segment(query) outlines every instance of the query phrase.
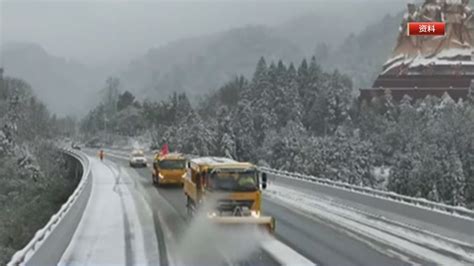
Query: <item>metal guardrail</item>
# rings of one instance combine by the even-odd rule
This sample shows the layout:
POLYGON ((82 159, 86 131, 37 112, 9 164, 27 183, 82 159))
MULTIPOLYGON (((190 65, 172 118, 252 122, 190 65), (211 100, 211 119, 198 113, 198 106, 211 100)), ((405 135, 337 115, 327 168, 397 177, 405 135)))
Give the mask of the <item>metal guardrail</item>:
POLYGON ((361 193, 375 197, 387 199, 405 203, 415 206, 429 209, 460 216, 471 219, 474 219, 474 211, 460 206, 452 206, 427 200, 423 198, 418 198, 401 195, 393 192, 379 190, 368 187, 353 185, 339 181, 336 181, 323 178, 319 178, 314 176, 296 173, 264 167, 259 167, 260 170, 267 173, 296 179, 303 180, 350 191, 361 193))
POLYGON ((48 238, 51 234, 58 226, 63 219, 67 216, 69 212, 76 204, 89 181, 91 168, 89 161, 83 154, 76 153, 69 149, 63 149, 63 152, 77 159, 82 164, 83 170, 83 174, 80 182, 72 194, 68 199, 61 207, 59 211, 53 215, 45 226, 41 229, 37 231, 33 238, 23 249, 16 252, 13 256, 11 260, 7 265, 10 266, 24 265, 28 263, 28 261, 48 238))
MULTIPOLYGON (((403 195, 388 191, 384 191, 362 186, 354 185, 338 181, 298 173, 294 173, 282 170, 278 170, 266 167, 259 167, 259 169, 270 174, 274 174, 292 178, 302 180, 304 180, 345 190, 361 193, 375 197, 393 200, 396 201, 401 202, 415 206, 443 212, 468 218, 474 219, 474 211, 460 206, 453 206, 435 202, 422 198, 417 198, 403 195)), ((128 155, 127 151, 122 153, 128 155)))

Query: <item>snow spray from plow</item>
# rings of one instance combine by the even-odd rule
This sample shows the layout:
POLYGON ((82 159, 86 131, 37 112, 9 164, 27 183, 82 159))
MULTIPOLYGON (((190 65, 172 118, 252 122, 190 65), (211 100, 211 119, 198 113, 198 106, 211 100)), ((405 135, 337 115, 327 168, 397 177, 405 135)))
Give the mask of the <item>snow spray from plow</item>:
MULTIPOLYGON (((178 242, 176 250, 180 258, 178 265, 212 265, 227 264, 231 265, 248 264, 249 259, 255 265, 254 259, 265 253, 278 263, 282 265, 316 265, 300 254, 276 239, 270 233, 266 225, 259 218, 255 217, 255 222, 249 223, 250 217, 235 216, 235 221, 231 223, 222 222, 214 212, 219 201, 215 199, 209 200, 202 204, 191 220, 187 229, 178 242), (241 222, 238 221, 242 218, 241 222)), ((232 216, 226 216, 225 218, 232 218, 232 216)))
POLYGON ((205 202, 194 216, 191 221, 188 228, 178 243, 177 250, 177 254, 180 254, 180 265, 212 265, 224 263, 238 262, 255 254, 261 251, 260 247, 265 241, 270 239, 271 237, 266 231, 253 224, 221 224, 217 222, 213 222, 210 214, 216 205, 216 200, 205 202))

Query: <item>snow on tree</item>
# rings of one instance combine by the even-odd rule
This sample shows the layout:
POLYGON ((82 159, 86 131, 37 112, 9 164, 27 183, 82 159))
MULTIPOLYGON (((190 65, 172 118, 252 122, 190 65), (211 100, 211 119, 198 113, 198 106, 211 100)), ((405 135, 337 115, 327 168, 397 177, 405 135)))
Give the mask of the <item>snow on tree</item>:
POLYGON ((313 55, 309 67, 307 71, 309 76, 307 79, 302 79, 303 82, 305 82, 301 87, 303 90, 301 95, 303 107, 308 110, 314 103, 321 91, 321 86, 323 83, 325 78, 320 66, 316 61, 316 59, 313 55))
POLYGON ((287 69, 280 60, 277 70, 277 74, 278 78, 275 85, 274 94, 271 105, 272 105, 277 121, 274 127, 280 128, 283 127, 291 120, 299 122, 302 120, 302 107, 301 102, 298 91, 297 76, 293 64, 287 69))
POLYGON ((176 105, 172 107, 175 108, 176 115, 175 118, 177 121, 181 121, 188 118, 190 114, 194 112, 189 100, 186 94, 182 93, 177 96, 177 100, 176 105))
POLYGON ((139 109, 134 106, 129 106, 116 113, 113 117, 112 122, 109 126, 113 129, 114 133, 125 136, 135 136, 145 128, 145 122, 143 118, 139 109))
POLYGON ((298 66, 297 75, 298 79, 299 89, 300 96, 304 97, 306 93, 306 90, 311 89, 306 86, 309 84, 309 75, 308 65, 306 59, 303 59, 299 67, 298 66))
POLYGON ((350 80, 343 76, 336 70, 331 77, 329 90, 327 92, 327 102, 328 116, 327 125, 329 128, 330 132, 335 132, 338 126, 345 122, 349 117, 349 112, 351 101, 351 87, 350 80))
MULTIPOLYGON (((303 60, 296 71, 292 63, 286 65, 281 61, 268 64, 262 56, 257 64, 253 77, 248 81, 241 77, 232 79, 218 90, 205 97, 194 109, 186 94, 176 93, 159 103, 130 104, 131 97, 121 94, 118 106, 126 105, 122 111, 115 114, 107 124, 128 134, 144 134, 128 130, 139 126, 135 122, 142 121, 136 116, 121 112, 134 107, 143 118, 143 123, 150 126, 155 144, 169 143, 171 150, 202 155, 221 155, 239 160, 265 164, 277 168, 306 173, 360 185, 380 187, 379 180, 372 175, 375 167, 389 167, 391 171, 387 181, 383 183, 386 189, 407 195, 424 197, 451 204, 474 204, 474 105, 472 100, 456 103, 446 95, 441 98, 431 96, 415 101, 406 95, 399 103, 394 101, 390 91, 369 101, 356 102, 352 93, 352 81, 337 71, 330 73, 324 72, 314 57, 309 61, 303 60)), ((107 105, 101 104, 87 116, 83 123, 83 128, 97 132, 105 129, 105 122, 101 113, 105 111, 107 105)))
POLYGON ((250 161, 255 158, 254 150, 257 145, 256 138, 255 139, 253 112, 251 104, 248 100, 244 99, 239 102, 234 118, 234 131, 236 134, 236 154, 238 159, 245 161, 250 161))
POLYGON ((292 120, 298 123, 302 123, 303 119, 304 111, 304 105, 300 97, 299 98, 298 85, 297 74, 293 64, 290 65, 287 71, 287 77, 286 75, 287 80, 286 82, 285 97, 288 101, 286 108, 288 112, 287 120, 292 120))
POLYGON ((321 141, 323 154, 319 156, 326 166, 321 169, 324 175, 332 179, 339 180, 353 184, 372 186, 375 186, 375 181, 371 174, 371 168, 373 165, 373 148, 371 143, 366 141, 361 140, 359 136, 341 127, 340 127, 334 136, 328 137, 321 141))
POLYGON ((12 78, 4 78, 2 82, 5 92, 4 98, 5 104, 4 114, 1 118, 1 128, 0 139, 1 149, 4 154, 6 154, 14 152, 17 140, 18 130, 18 124, 21 120, 23 115, 22 108, 27 100, 29 94, 31 94, 31 88, 27 83, 21 80, 12 78))
POLYGON ((267 77, 267 65, 265 60, 264 57, 261 57, 258 62, 255 70, 253 76, 252 82, 257 84, 266 81, 267 77))
POLYGON ((164 129, 160 140, 158 144, 158 147, 162 147, 164 144, 168 144, 170 151, 177 152, 182 151, 181 144, 182 146, 183 141, 180 139, 178 139, 178 136, 183 136, 178 134, 184 133, 182 127, 181 127, 177 125, 171 125, 173 126, 168 126, 164 129))
POLYGON ((307 137, 306 131, 300 121, 294 121, 290 120, 286 125, 280 132, 281 135, 280 140, 284 146, 283 147, 284 149, 281 154, 275 154, 280 157, 275 158, 276 160, 276 165, 284 165, 286 169, 293 171, 298 170, 304 160, 304 156, 302 152, 301 152, 305 144, 305 140, 307 137), (285 163, 281 162, 285 159, 285 163))
POLYGON ((460 159, 458 154, 452 149, 449 154, 447 168, 444 177, 450 182, 448 183, 451 194, 449 198, 450 199, 446 198, 450 204, 457 206, 465 206, 465 190, 466 182, 464 174, 462 167, 462 163, 460 159))
POLYGON ((56 123, 58 120, 51 116, 44 105, 33 96, 32 89, 25 81, 15 78, 5 77, 0 79, 0 205, 3 209, 0 213, 0 264, 5 264, 19 247, 25 246, 33 236, 36 230, 46 223, 52 214, 56 212, 72 192, 76 184, 75 180, 67 176, 64 159, 61 154, 52 143, 56 138, 62 137, 58 133, 50 129, 57 127, 56 123))
POLYGON ((259 97, 254 99, 252 103, 252 107, 254 114, 252 115, 254 122, 254 130, 257 143, 263 141, 266 132, 271 129, 274 128, 277 123, 276 115, 273 111, 272 100, 272 90, 270 84, 266 83, 267 84, 256 84, 255 90, 261 90, 259 97))
POLYGON ((105 107, 105 111, 109 114, 114 114, 117 109, 117 102, 119 98, 119 93, 120 81, 118 78, 114 77, 110 77, 106 80, 106 84, 101 93, 102 93, 102 101, 105 107))
POLYGON ((411 183, 413 179, 411 178, 411 174, 414 167, 415 162, 413 158, 412 154, 398 154, 395 162, 396 162, 393 166, 393 170, 389 178, 389 182, 387 186, 388 189, 397 193, 412 196, 414 195, 413 190, 412 192, 413 187, 411 183))
POLYGON ((222 152, 222 155, 228 158, 235 158, 236 156, 236 147, 234 139, 234 136, 228 133, 224 133, 222 136, 220 143, 222 152))
POLYGON ((259 156, 266 162, 271 166, 283 170, 290 170, 292 164, 291 161, 292 160, 290 152, 291 147, 287 136, 275 130, 270 130, 266 135, 262 146, 259 152, 259 156))
POLYGON ((135 101, 135 96, 131 93, 129 91, 125 91, 125 92, 119 95, 117 102, 117 110, 120 111, 132 105, 135 101))
POLYGON ((220 155, 230 158, 236 158, 236 150, 235 135, 233 131, 232 125, 232 121, 230 116, 228 108, 226 106, 222 106, 218 113, 218 118, 217 139, 218 141, 217 146, 217 150, 220 155))
POLYGON ((183 143, 180 151, 189 154, 197 155, 206 156, 212 155, 215 149, 214 147, 215 143, 215 135, 211 127, 210 127, 205 123, 202 120, 199 115, 193 112, 187 118, 185 123, 185 129, 179 132, 179 141, 183 143))

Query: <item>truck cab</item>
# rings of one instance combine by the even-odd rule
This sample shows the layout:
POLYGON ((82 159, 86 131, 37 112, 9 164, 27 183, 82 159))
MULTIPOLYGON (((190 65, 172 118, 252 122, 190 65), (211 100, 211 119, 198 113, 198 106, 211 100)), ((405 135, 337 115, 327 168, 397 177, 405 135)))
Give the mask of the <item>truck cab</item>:
POLYGON ((170 153, 165 155, 156 155, 153 164, 153 172, 152 176, 154 184, 160 185, 167 184, 172 184, 183 185, 183 179, 186 173, 186 160, 185 156, 179 153, 170 153))
POLYGON ((262 227, 271 232, 273 232, 275 225, 273 217, 263 217, 261 213, 261 207, 262 189, 266 189, 266 174, 260 172, 256 166, 250 163, 244 162, 239 162, 231 159, 218 157, 202 157, 189 160, 187 176, 184 179, 184 192, 188 201, 186 205, 188 214, 191 218, 198 211, 202 211, 207 212, 208 217, 213 221, 219 224, 250 224, 262 227))

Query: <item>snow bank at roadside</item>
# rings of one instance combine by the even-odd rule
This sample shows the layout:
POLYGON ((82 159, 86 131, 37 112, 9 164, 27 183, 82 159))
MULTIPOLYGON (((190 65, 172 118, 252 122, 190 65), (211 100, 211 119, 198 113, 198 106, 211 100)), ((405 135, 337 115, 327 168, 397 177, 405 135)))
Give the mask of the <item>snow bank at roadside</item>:
POLYGON ((266 196, 268 196, 308 215, 321 218, 340 228, 342 228, 349 234, 355 233, 363 236, 368 243, 373 246, 375 241, 393 247, 393 250, 381 250, 386 253, 389 252, 393 255, 401 258, 405 256, 398 254, 393 254, 398 250, 413 257, 417 257, 424 260, 447 265, 462 265, 474 263, 474 247, 467 243, 437 235, 435 233, 427 232, 393 221, 389 221, 380 216, 376 216, 353 209, 335 202, 330 198, 317 195, 311 195, 292 189, 280 186, 276 184, 272 184, 266 192, 266 196))

